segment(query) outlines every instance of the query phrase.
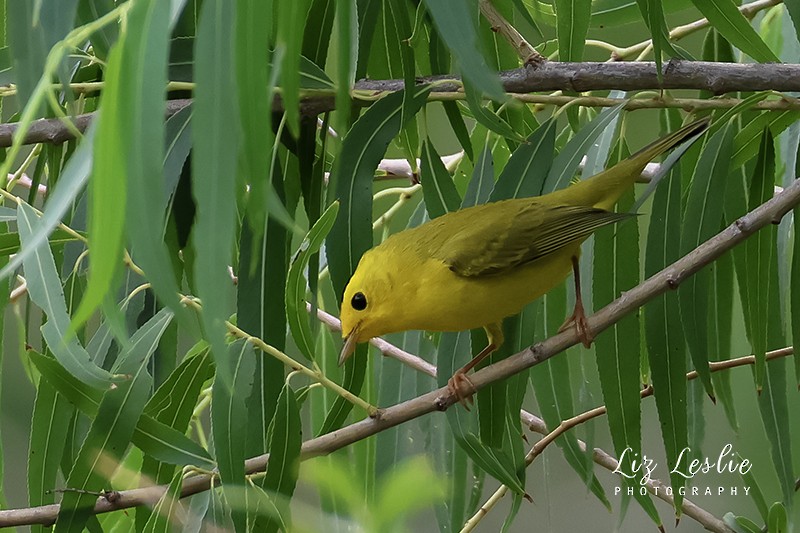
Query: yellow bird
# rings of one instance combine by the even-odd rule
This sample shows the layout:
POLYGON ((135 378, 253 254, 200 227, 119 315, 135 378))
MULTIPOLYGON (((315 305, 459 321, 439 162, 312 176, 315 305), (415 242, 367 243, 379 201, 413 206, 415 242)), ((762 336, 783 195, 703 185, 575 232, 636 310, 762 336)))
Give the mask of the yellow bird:
POLYGON ((502 319, 518 313, 527 304, 555 287, 573 270, 576 284, 575 310, 562 329, 573 323, 583 343, 589 347, 594 337, 587 324, 580 296, 578 261, 581 243, 596 229, 623 219, 629 215, 610 211, 626 189, 632 186, 649 161, 706 129, 709 120, 698 120, 656 141, 614 166, 588 179, 543 196, 499 201, 451 212, 417 227, 394 234, 363 255, 345 290, 341 311, 342 336, 345 340, 339 361, 341 365, 353 353, 356 344, 377 336, 409 330, 456 331, 484 327, 490 344, 449 379, 448 386, 463 404, 475 391, 466 373, 503 344, 502 319))

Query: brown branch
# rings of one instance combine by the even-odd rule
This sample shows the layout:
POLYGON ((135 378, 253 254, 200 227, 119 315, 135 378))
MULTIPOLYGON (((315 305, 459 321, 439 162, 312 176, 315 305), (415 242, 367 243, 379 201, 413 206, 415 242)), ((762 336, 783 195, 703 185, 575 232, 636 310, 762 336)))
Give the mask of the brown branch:
MULTIPOLYGON (((740 243, 760 229, 772 223, 777 224, 787 212, 800 203, 800 180, 796 179, 781 192, 660 272, 649 278, 588 318, 589 326, 597 335, 657 296, 678 287, 680 283, 740 243)), ((303 459, 327 454, 395 426, 438 410, 445 410, 458 400, 443 387, 402 403, 379 411, 374 418, 368 418, 327 434, 303 442, 301 453, 303 459)), ((543 362, 579 342, 576 332, 572 328, 478 371, 470 378, 477 390, 543 362)), ((111 502, 101 499, 95 504, 94 513, 100 513, 147 504, 153 505, 167 489, 164 485, 124 491, 120 491, 118 500, 111 502)), ((52 524, 58 515, 58 504, 35 508, 0 510, 0 527, 36 524, 52 524)), ((197 475, 185 479, 180 495, 187 496, 208 489, 212 481, 207 475, 197 475)), ((246 460, 246 472, 252 473, 264 470, 270 456, 266 454, 246 460)))
MULTIPOLYGON (((580 92, 615 89, 629 91, 656 89, 685 89, 706 90, 716 94, 740 91, 772 90, 781 92, 800 91, 800 64, 753 64, 698 62, 673 60, 663 65, 663 84, 657 78, 655 62, 586 62, 580 63, 546 62, 538 66, 529 66, 499 73, 506 92, 522 101, 539 102, 560 105, 575 98, 532 95, 527 93, 559 90, 580 92), (556 98, 568 98, 563 103, 556 98)), ((75 137, 59 119, 41 119, 34 122, 23 140, 23 144, 64 142, 75 137)), ((398 91, 404 88, 404 80, 360 80, 354 87, 355 102, 360 105, 367 105, 383 93, 398 91)), ((434 83, 432 100, 463 98, 461 82, 454 76, 431 76, 419 78, 419 84, 434 83), (445 97, 437 93, 458 93, 445 97)), ((335 109, 334 96, 330 91, 305 91, 301 100, 301 112, 308 117, 335 109)), ((713 104, 702 104, 696 99, 691 102, 683 102, 679 99, 632 100, 629 109, 648 107, 674 107, 694 109, 702 105, 730 107, 736 103, 732 98, 713 104)), ((754 109, 792 109, 797 107, 792 98, 757 103, 754 109)), ((18 123, 0 124, 0 147, 9 147, 12 143, 12 137, 18 128, 18 123)), ((78 130, 84 132, 95 113, 89 113, 71 118, 78 130)), ((166 115, 170 116, 189 104, 190 100, 168 100, 166 115)), ((620 102, 592 99, 579 101, 579 105, 592 106, 616 105, 620 102)), ((283 111, 282 102, 278 94, 273 104, 273 111, 283 111)))

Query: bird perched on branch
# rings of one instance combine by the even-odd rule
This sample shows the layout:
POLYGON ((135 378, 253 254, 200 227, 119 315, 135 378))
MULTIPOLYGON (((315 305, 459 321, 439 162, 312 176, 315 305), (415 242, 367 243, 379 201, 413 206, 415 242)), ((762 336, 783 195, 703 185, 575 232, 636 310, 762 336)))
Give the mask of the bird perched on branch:
POLYGON ((593 334, 587 323, 581 297, 578 263, 581 243, 598 228, 623 220, 632 215, 610 211, 622 194, 632 186, 649 161, 707 129, 708 119, 691 123, 656 141, 614 166, 588 179, 543 196, 499 201, 451 212, 417 227, 394 234, 363 255, 345 290, 341 310, 342 335, 345 341, 339 360, 340 365, 353 353, 356 344, 377 336, 409 330, 458 331, 483 327, 488 335, 488 345, 450 379, 447 385, 463 405, 471 398, 475 388, 465 374, 503 344, 502 319, 518 313, 527 304, 555 287, 573 271, 576 288, 575 310, 562 327, 574 326, 584 346, 591 346, 593 334))

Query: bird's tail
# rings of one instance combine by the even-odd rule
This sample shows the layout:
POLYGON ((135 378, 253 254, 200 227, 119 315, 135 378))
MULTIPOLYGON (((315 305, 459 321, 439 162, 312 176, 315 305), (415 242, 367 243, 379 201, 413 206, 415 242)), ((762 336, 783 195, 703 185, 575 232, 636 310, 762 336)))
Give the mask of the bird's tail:
POLYGON ((650 161, 691 138, 703 132, 708 126, 710 119, 704 118, 691 123, 653 142, 614 166, 590 178, 563 190, 566 196, 566 203, 591 206, 610 210, 624 192, 633 184, 650 161))

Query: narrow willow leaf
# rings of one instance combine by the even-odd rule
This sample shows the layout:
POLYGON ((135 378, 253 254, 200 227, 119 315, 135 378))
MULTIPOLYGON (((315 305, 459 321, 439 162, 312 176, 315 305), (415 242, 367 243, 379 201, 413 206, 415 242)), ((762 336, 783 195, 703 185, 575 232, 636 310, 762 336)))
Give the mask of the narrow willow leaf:
MULTIPOLYGON (((248 202, 240 234, 237 294, 237 325, 278 349, 285 350, 287 339, 287 310, 285 302, 289 256, 289 234, 285 226, 273 218, 261 218, 260 210, 248 202), (260 218, 263 225, 260 230, 250 230, 255 221, 251 218, 260 218), (251 209, 257 210, 255 216, 251 209)), ((248 432, 245 453, 249 457, 268 452, 267 430, 275 411, 279 394, 284 382, 285 373, 283 363, 272 357, 257 357, 253 391, 247 400, 248 420, 248 432)), ((283 174, 278 166, 272 173, 272 183, 279 198, 283 198, 283 174)))
MULTIPOLYGON (((119 80, 121 102, 125 102, 118 111, 122 116, 114 134, 127 146, 127 235, 132 245, 134 261, 147 273, 147 278, 160 302, 170 308, 184 324, 191 319, 178 298, 178 287, 164 241, 167 201, 171 191, 165 191, 165 151, 166 139, 164 115, 165 98, 164 87, 167 81, 167 56, 170 33, 168 3, 155 0, 136 3, 128 14, 127 23, 128 34, 124 38, 122 58, 123 68, 119 80)), ((181 142, 179 129, 173 142, 181 142)), ((186 135, 182 142, 188 145, 190 135, 186 135)), ((173 187, 177 185, 177 179, 173 178, 173 187)))
POLYGON ((792 322, 791 323, 792 342, 794 350, 794 358, 795 378, 800 389, 800 280, 800 248, 800 207, 796 207, 793 212, 793 231, 794 235, 792 263, 791 289, 790 301, 792 322))
MULTIPOLYGON (((203 385, 213 374, 213 364, 207 343, 201 341, 189 352, 181 363, 158 388, 146 404, 143 417, 149 416, 182 434, 186 432, 203 385)), ((143 460, 142 473, 152 479, 155 484, 167 483, 175 471, 173 464, 160 461, 148 454, 148 449, 143 449, 147 454, 143 460)), ((141 418, 139 426, 143 425, 141 418)))
POLYGON ((525 143, 519 145, 512 155, 499 177, 489 197, 489 201, 495 201, 504 199, 528 197, 540 195, 547 175, 553 161, 556 125, 554 120, 549 120, 543 124, 530 135, 525 143))
MULTIPOLYGON (((645 304, 644 312, 645 324, 644 330, 650 371, 668 465, 676 465, 680 452, 688 446, 687 393, 687 384, 685 376, 687 369, 686 344, 681 332, 680 313, 678 295, 674 292, 668 292, 645 304)), ((649 277, 680 258, 681 192, 680 166, 675 166, 666 180, 655 192, 645 254, 644 274, 649 277)), ((677 473, 671 473, 670 479, 675 499, 676 515, 680 513, 682 498, 679 489, 685 485, 685 479, 677 473)))
POLYGON ((553 4, 557 17, 557 34, 559 53, 559 61, 572 62, 580 62, 583 58, 583 51, 591 17, 592 5, 591 0, 556 0, 553 4))
MULTIPOLYGON (((711 136, 703 149, 688 192, 681 234, 680 249, 681 255, 686 255, 718 231, 724 205, 725 190, 731 156, 733 133, 732 127, 729 122, 724 129, 711 136)), ((706 327, 709 307, 709 270, 702 270, 683 282, 678 292, 683 328, 692 361, 708 394, 713 398, 713 391, 708 364, 708 335, 706 327)))
MULTIPOLYGON (((20 238, 18 233, 0 233, 0 257, 6 257, 20 252, 20 238)), ((50 245, 65 244, 69 242, 74 242, 78 240, 74 235, 58 228, 48 238, 50 245)), ((16 219, 16 214, 14 218, 16 219)))
POLYGON ((466 101, 474 119, 489 130, 494 132, 506 138, 521 142, 524 140, 519 133, 514 130, 510 124, 482 103, 482 93, 470 83, 466 79, 463 83, 466 96, 466 101))
POLYGON ((192 189, 197 208, 193 237, 193 246, 196 252, 194 267, 196 291, 203 303, 202 317, 206 335, 212 346, 212 352, 217 363, 217 377, 231 388, 232 376, 228 374, 229 366, 218 363, 226 357, 224 320, 230 315, 232 298, 232 284, 227 270, 234 245, 236 218, 236 180, 230 178, 237 167, 239 125, 236 94, 230 90, 230 80, 235 78, 233 47, 230 37, 234 32, 235 11, 229 3, 221 0, 210 0, 203 3, 195 47, 195 114, 193 118, 192 189))
MULTIPOLYGON (((112 46, 116 42, 119 33, 119 29, 116 25, 110 24, 99 29, 92 34, 90 38, 92 45, 92 49, 98 58, 105 61, 112 46)), ((79 24, 87 24, 110 12, 115 7, 114 0, 81 0, 78 5, 78 20, 79 24)))
POLYGON ((19 266, 44 243, 68 211, 73 208, 73 204, 83 190, 91 171, 93 155, 93 145, 96 129, 96 123, 92 122, 87 130, 83 140, 69 159, 60 174, 59 184, 52 193, 48 193, 49 198, 36 233, 26 242, 26 246, 7 263, 0 271, 0 279, 4 279, 14 273, 19 266))
POLYGON ((663 3, 657 0, 636 0, 645 23, 649 29, 652 39, 653 52, 659 79, 660 80, 662 76, 662 56, 664 52, 670 53, 674 57, 680 55, 672 45, 669 36, 669 30, 664 15, 664 7, 663 3))
POLYGON ((282 526, 286 530, 285 525, 290 525, 290 513, 288 503, 294 492, 299 473, 300 451, 302 443, 302 427, 299 408, 294 391, 287 383, 283 388, 279 397, 274 419, 269 431, 269 443, 270 459, 265 475, 263 486, 265 490, 286 497, 278 499, 277 505, 284 524, 272 523, 270 527, 282 526))
MULTIPOLYGON (((775 227, 771 225, 760 230, 746 241, 742 247, 745 258, 746 270, 739 278, 747 287, 743 291, 746 295, 746 306, 743 310, 748 336, 755 358, 754 374, 757 390, 761 389, 766 371, 766 354, 768 342, 768 329, 770 298, 770 283, 776 281, 769 278, 773 267, 777 265, 775 259, 776 232, 775 227)), ((775 170, 774 149, 771 133, 765 129, 762 139, 758 157, 752 176, 749 197, 749 210, 754 209, 773 196, 775 170)))
POLYGON ((180 503, 180 494, 183 478, 182 472, 178 472, 173 477, 166 490, 156 503, 151 514, 149 519, 142 530, 145 533, 167 532, 173 530, 170 528, 178 526, 185 517, 184 512, 180 503))
MULTIPOLYGON (((128 375, 130 378, 104 393, 94 419, 66 481, 67 486, 80 490, 99 491, 106 489, 111 475, 121 459, 134 433, 136 425, 145 405, 152 381, 147 369, 149 359, 158 344, 158 340, 173 316, 164 310, 149 321, 132 336, 129 348, 121 354, 114 368, 115 372, 128 375)), ((62 500, 55 531, 72 531, 80 529, 86 524, 97 497, 90 493, 66 492, 62 500)))
MULTIPOLYGON (((336 4, 336 11, 335 22, 338 41, 337 45, 336 92, 335 100, 337 112, 334 129, 340 132, 348 130, 352 104, 350 91, 354 82, 358 53, 362 50, 366 51, 370 49, 369 39, 364 39, 359 36, 359 30, 372 31, 374 24, 359 24, 355 0, 338 0, 336 4)), ((375 10, 366 9, 367 13, 375 10)))
POLYGON ((281 95, 286 113, 289 130, 296 138, 299 133, 300 123, 299 100, 300 79, 299 68, 303 35, 303 30, 310 5, 309 0, 297 0, 289 2, 277 2, 277 22, 276 47, 283 51, 280 74, 281 95))
MULTIPOLYGON (((8 6, 7 22, 9 47, 12 55, 15 78, 19 93, 19 104, 21 108, 25 106, 29 97, 42 76, 48 51, 47 40, 43 26, 34 22, 34 13, 37 9, 35 2, 11 2, 8 6)), ((41 11, 42 6, 38 4, 41 11)))
MULTIPOLYGON (((712 297, 710 305, 709 326, 709 355, 712 360, 719 361, 727 359, 731 351, 731 343, 733 331, 732 325, 734 304, 734 268, 732 254, 726 254, 716 260, 711 267, 712 285, 712 297)), ((712 373, 712 381, 717 397, 721 402, 725 411, 729 423, 734 430, 738 429, 731 380, 731 374, 727 372, 712 373)))
MULTIPOLYGON (((608 412, 609 425, 616 452, 621 456, 625 449, 631 449, 634 457, 641 451, 641 423, 639 331, 637 316, 629 315, 595 340, 597 364, 604 401, 608 412)), ((595 234, 593 291, 595 304, 598 308, 611 302, 618 296, 639 283, 639 242, 638 225, 634 222, 599 229, 595 234)), ((632 190, 622 196, 617 210, 624 212, 634 203, 632 190)))
MULTIPOLYGON (((447 410, 447 419, 457 443, 477 465, 517 493, 524 494, 524 479, 525 471, 520 464, 515 464, 513 459, 506 451, 505 443, 502 449, 488 447, 484 445, 478 435, 479 431, 477 413, 460 408, 447 410)), ((437 359, 438 364, 437 383, 443 387, 453 373, 471 358, 470 332, 460 332, 458 333, 444 333, 440 336, 437 359)))
POLYGON ((795 477, 793 473, 792 459, 791 436, 786 429, 790 424, 790 419, 788 401, 786 393, 786 360, 779 359, 769 363, 764 377, 763 390, 758 396, 758 404, 767 437, 769 441, 772 460, 779 482, 784 503, 791 506, 795 491, 795 477))
POLYGON ((575 173, 583 157, 595 141, 617 117, 622 110, 624 103, 612 108, 604 109, 597 117, 584 127, 566 144, 553 161, 544 184, 542 193, 548 193, 566 187, 575 173))
MULTIPOLYGON (((568 356, 552 358, 545 362, 532 368, 530 374, 530 381, 537 400, 541 415, 548 428, 556 428, 561 422, 575 415, 572 388, 570 380, 570 360, 568 356)), ((543 339, 547 337, 547 332, 555 332, 566 316, 566 292, 564 284, 560 284, 542 299, 525 308, 521 320, 527 319, 526 315, 534 313, 537 309, 541 311, 535 322, 535 338, 543 339)), ((574 432, 569 431, 562 434, 555 442, 562 451, 567 462, 607 509, 611 507, 603 489, 581 450, 574 432)), ((532 339, 527 339, 529 345, 532 339)))
MULTIPOLYGON (((94 387, 105 388, 109 386, 113 375, 96 365, 74 335, 69 335, 70 319, 68 315, 61 282, 56 270, 52 254, 48 246, 38 246, 23 262, 30 299, 46 313, 48 320, 42 327, 42 335, 59 361, 68 372, 83 382, 94 387)), ((32 236, 41 231, 40 221, 31 207, 21 202, 18 207, 18 230, 23 247, 29 246, 32 236)))
POLYGON ((129 148, 121 133, 125 127, 123 73, 126 35, 124 33, 111 51, 105 76, 106 89, 104 90, 98 120, 98 133, 95 140, 95 150, 90 191, 91 207, 89 221, 91 264, 87 288, 77 312, 72 317, 72 328, 77 329, 92 315, 112 288, 113 279, 122 266, 127 198, 127 191, 129 148))
MULTIPOLYGON (((341 212, 327 238, 326 251, 331 279, 337 300, 341 300, 345 285, 354 271, 360 257, 371 247, 372 239, 372 183, 375 169, 383 156, 390 141, 399 133, 403 119, 411 119, 409 115, 403 116, 402 111, 409 109, 402 91, 383 98, 368 109, 352 127, 343 141, 340 158, 331 177, 331 182, 335 183, 341 212)), ((346 361, 343 385, 356 394, 361 390, 366 370, 366 347, 359 347, 354 355, 346 361)), ((339 428, 352 408, 352 404, 343 398, 338 396, 321 430, 326 432, 339 428)), ((420 87, 415 89, 412 99, 418 111, 424 105, 430 88, 420 87)))
MULTIPOLYGON (((383 156, 389 143, 397 134, 402 126, 401 115, 404 96, 401 91, 381 99, 368 109, 353 126, 343 141, 340 157, 330 181, 337 184, 336 195, 341 204, 340 208, 342 216, 338 217, 328 237, 326 250, 332 279, 337 296, 341 298, 346 284, 352 274, 361 255, 371 247, 372 237, 371 207, 372 203, 372 183, 375 169, 383 156)), ((424 105, 429 88, 418 88, 413 96, 419 110, 424 105)))
MULTIPOLYGON (((641 20, 642 15, 634 0, 593 0, 592 5, 591 28, 613 28, 641 20)), ((536 21, 556 28, 557 20, 552 4, 541 0, 524 0, 524 5, 528 7, 529 13, 536 21)), ((690 0, 673 0, 664 4, 664 9, 667 14, 684 10, 692 5, 690 0)))
POLYGON ((302 56, 307 58, 319 67, 324 69, 328 54, 328 50, 332 33, 335 11, 335 0, 312 0, 307 19, 303 39, 302 56))
POLYGON ((744 52, 757 61, 762 63, 781 62, 764 42, 750 23, 738 9, 733 0, 692 0, 695 6, 709 21, 713 27, 723 35, 730 43, 744 52))
MULTIPOLYGON (((157 421, 144 413, 138 421, 132 442, 146 453, 161 461, 181 465, 205 465, 206 468, 213 467, 213 462, 206 451, 183 434, 157 421)), ((96 418, 103 393, 82 383, 73 377, 53 358, 29 349, 27 353, 36 367, 55 390, 63 396, 81 412, 91 418, 96 418)))
MULTIPOLYGON (((35 399, 32 418, 28 460, 28 504, 33 507, 55 503, 54 487, 68 433, 69 425, 76 409, 45 379, 40 378, 35 399)), ((40 525, 31 530, 44 531, 40 525)))
MULTIPOLYGON (((245 400, 250 394, 253 384, 255 365, 255 356, 252 345, 244 339, 240 339, 228 346, 227 356, 223 361, 218 361, 218 365, 225 364, 229 368, 224 372, 231 377, 231 383, 216 378, 212 388, 212 398, 211 421, 217 461, 224 494, 229 487, 234 490, 245 485, 244 461, 245 457, 245 441, 242 437, 246 431, 247 417, 245 400)), ((230 511, 237 528, 244 528, 246 521, 245 509, 235 508, 230 511)), ((217 376, 221 375, 218 368, 217 376)))
POLYGON ((433 21, 436 30, 452 53, 458 63, 459 68, 465 80, 473 85, 478 92, 486 95, 496 100, 504 100, 504 90, 496 73, 491 70, 485 62, 484 55, 480 49, 475 16, 476 12, 468 0, 425 0, 425 5, 433 21))
POLYGON ((334 202, 326 210, 309 231, 292 260, 287 277, 286 288, 286 305, 287 319, 293 339, 303 355, 310 360, 314 360, 314 340, 305 301, 307 282, 304 274, 311 256, 318 252, 336 221, 339 210, 339 202, 334 202))
POLYGON ((422 144, 421 165, 422 177, 421 181, 426 209, 430 218, 435 218, 451 211, 457 210, 461 203, 461 199, 456 189, 452 178, 442 162, 429 138, 422 144))
POLYGON ((736 134, 731 166, 734 168, 743 165, 752 158, 756 156, 759 150, 761 134, 766 126, 770 128, 772 135, 777 135, 800 118, 800 112, 794 111, 785 111, 781 112, 761 112, 752 120, 748 121, 740 131, 736 134))
POLYGON ((473 173, 464 196, 462 203, 461 208, 469 207, 485 203, 489 198, 495 184, 494 173, 494 166, 492 154, 490 147, 486 146, 480 154, 474 168, 473 173))

